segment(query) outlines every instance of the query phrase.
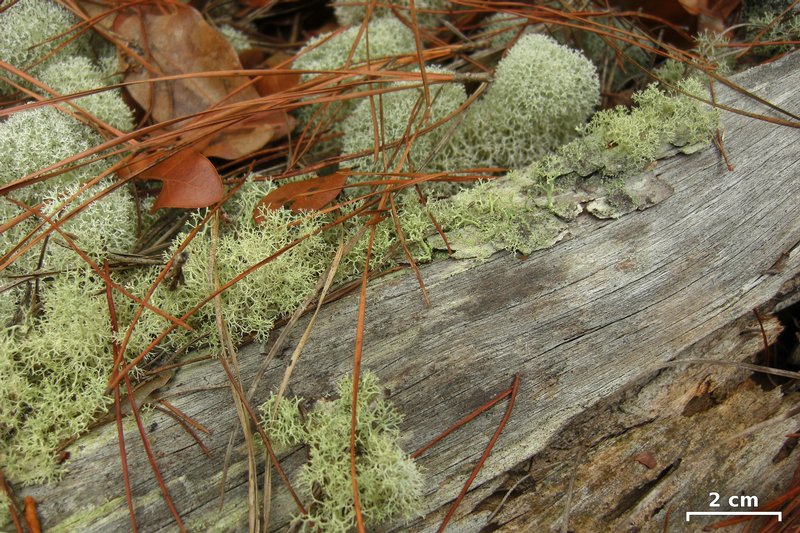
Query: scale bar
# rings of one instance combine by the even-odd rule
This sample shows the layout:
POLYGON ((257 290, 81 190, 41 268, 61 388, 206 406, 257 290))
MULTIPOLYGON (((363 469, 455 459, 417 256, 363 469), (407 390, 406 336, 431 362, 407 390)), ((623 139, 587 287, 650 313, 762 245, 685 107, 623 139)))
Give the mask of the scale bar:
POLYGON ((782 512, 774 511, 743 511, 739 512, 729 511, 709 511, 705 512, 686 512, 686 522, 690 521, 691 516, 773 516, 777 517, 778 521, 782 522, 782 512))

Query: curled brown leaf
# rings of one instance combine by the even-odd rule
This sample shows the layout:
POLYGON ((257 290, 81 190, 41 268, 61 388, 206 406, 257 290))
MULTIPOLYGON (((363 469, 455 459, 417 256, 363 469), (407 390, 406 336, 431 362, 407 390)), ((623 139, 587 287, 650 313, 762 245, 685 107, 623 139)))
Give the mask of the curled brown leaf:
POLYGON ((246 156, 272 140, 286 135, 294 123, 284 112, 262 110, 256 101, 260 96, 250 79, 245 77, 221 75, 223 71, 241 71, 242 67, 237 53, 223 35, 208 23, 195 8, 182 4, 173 4, 168 6, 137 6, 120 12, 114 20, 113 31, 125 40, 130 48, 139 51, 144 62, 127 57, 125 82, 140 82, 159 77, 192 74, 199 75, 180 79, 128 85, 128 91, 133 98, 157 123, 193 116, 221 105, 227 106, 219 111, 173 123, 168 129, 183 129, 195 139, 208 135, 197 144, 198 150, 209 156, 234 159, 246 156), (217 75, 201 75, 213 72, 217 75))

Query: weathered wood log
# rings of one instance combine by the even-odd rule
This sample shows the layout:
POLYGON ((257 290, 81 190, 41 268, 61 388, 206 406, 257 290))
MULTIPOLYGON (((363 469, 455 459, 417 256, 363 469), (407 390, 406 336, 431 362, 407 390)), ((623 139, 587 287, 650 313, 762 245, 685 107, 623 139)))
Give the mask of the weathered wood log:
MULTIPOLYGON (((724 112, 725 144, 736 170, 729 172, 717 148, 658 162, 656 174, 675 189, 673 195, 651 209, 613 221, 599 221, 585 215, 566 241, 523 259, 499 253, 487 261, 441 261, 422 268, 432 305, 425 308, 415 278, 407 272, 369 285, 364 366, 379 375, 405 419, 402 429, 405 448, 411 451, 521 377, 520 391, 510 422, 451 524, 450 531, 661 531, 668 514, 676 532, 710 521, 696 518, 686 527, 684 512, 709 510, 709 493, 756 495, 763 502, 783 491, 797 462, 798 451, 781 450, 786 434, 798 430, 797 393, 783 387, 761 387, 746 369, 711 363, 747 361, 763 346, 753 309, 758 308, 771 341, 781 328, 773 314, 800 299, 800 133, 793 129, 724 112), (708 360, 703 363, 668 364, 688 358, 708 360)), ((178 511, 190 529, 235 531, 247 529, 247 462, 242 444, 236 445, 221 504, 220 474, 228 436, 238 424, 225 374, 216 361, 182 368, 161 395, 214 432, 201 437, 213 455, 207 458, 174 420, 156 411, 146 415, 148 434, 178 511)), ((23 490, 36 498, 46 531, 120 531, 130 529, 114 425, 102 426, 72 445, 70 471, 59 484, 23 490)), ((437 445, 421 458, 427 481, 425 515, 403 529, 428 532, 439 524, 502 416, 503 403, 437 445)), ((324 307, 292 380, 291 393, 311 398, 329 394, 336 379, 351 371, 357 300, 351 296, 324 307)), ((125 424, 136 516, 142 531, 175 530, 174 522, 156 485, 133 425, 125 424)), ((800 111, 800 53, 735 77, 735 81, 789 111, 800 111)), ((273 476, 271 527, 285 530, 295 508, 277 476, 273 476)), ((263 402, 281 378, 288 358, 278 357, 270 365, 253 403, 263 402)), ((718 102, 774 116, 774 112, 728 89, 717 87, 718 102)), ((241 372, 248 384, 264 355, 258 346, 240 351, 241 372)), ((281 458, 291 477, 305 458, 297 449, 281 458)), ((300 323, 282 355, 290 353, 304 327, 300 323)))

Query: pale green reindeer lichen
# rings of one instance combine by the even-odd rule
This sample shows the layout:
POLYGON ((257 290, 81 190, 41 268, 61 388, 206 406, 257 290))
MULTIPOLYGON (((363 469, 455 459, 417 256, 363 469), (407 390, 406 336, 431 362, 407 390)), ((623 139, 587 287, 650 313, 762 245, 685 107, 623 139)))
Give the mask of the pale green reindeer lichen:
MULTIPOLYGON (((412 53, 416 49, 416 45, 413 32, 397 19, 391 16, 372 18, 357 44, 356 39, 362 27, 356 26, 335 34, 326 33, 311 39, 299 53, 299 57, 294 62, 292 68, 296 70, 313 71, 302 74, 301 80, 306 81, 316 77, 325 72, 344 68, 350 57, 350 67, 366 63, 368 57, 371 62, 393 56, 412 53)), ((333 134, 341 131, 340 123, 353 109, 358 101, 351 99, 344 99, 339 101, 330 103, 325 107, 318 105, 307 105, 299 109, 298 118, 301 125, 310 125, 311 129, 321 124, 333 134)), ((340 141, 334 140, 328 143, 317 143, 315 150, 323 150, 340 147, 340 141)))
MULTIPOLYGON (((57 61, 57 57, 67 57, 79 55, 92 55, 92 50, 89 32, 77 35, 75 26, 80 22, 76 16, 60 5, 50 0, 20 0, 13 5, 5 6, 0 15, 0 59, 34 76, 47 65, 57 61), (57 54, 51 54, 57 49, 57 54)), ((8 95, 15 92, 14 86, 0 80, 0 95, 8 95)), ((32 87, 32 85, 12 75, 11 80, 26 87, 32 87)))
POLYGON ((416 48, 413 32, 396 18, 389 16, 372 19, 367 27, 368 39, 363 35, 354 48, 355 40, 360 31, 360 27, 353 27, 335 34, 329 33, 322 34, 310 40, 299 52, 299 56, 293 65, 294 70, 317 71, 303 74, 303 80, 312 78, 323 72, 343 68, 352 50, 351 66, 366 63, 368 56, 372 60, 413 52, 416 48), (369 40, 369 48, 366 47, 369 40))
MULTIPOLYGON (((89 148, 99 137, 83 125, 48 106, 15 113, 0 123, 0 184, 5 185, 47 166, 57 163, 67 157, 89 148)), ((105 167, 101 161, 80 167, 76 167, 48 181, 29 185, 0 199, 0 214, 5 222, 26 215, 26 211, 12 201, 12 197, 33 207, 46 198, 54 198, 64 189, 91 177, 93 172, 98 173, 105 167)), ((34 217, 29 217, 0 234, 0 253, 6 254, 40 222, 34 217)), ((26 254, 10 267, 10 271, 18 274, 29 273, 38 268, 40 245, 26 254)), ((113 225, 123 222, 114 220, 113 225)), ((47 214, 53 214, 51 209, 47 214)))
POLYGON ((240 53, 253 47, 250 37, 244 32, 228 24, 223 24, 218 29, 219 31, 233 47, 236 52, 240 53))
MULTIPOLYGON (((425 239, 433 230, 427 209, 422 206, 413 190, 405 190, 396 197, 397 211, 397 220, 401 228, 407 245, 415 262, 425 262, 432 260, 433 248, 425 239)), ((370 270, 377 271, 388 268, 406 259, 396 228, 394 218, 390 215, 377 224, 371 253, 370 270)), ((339 279, 343 280, 354 277, 363 272, 368 244, 368 238, 362 238, 356 244, 350 254, 344 257, 339 268, 339 279)))
MULTIPOLYGON (((705 96, 705 90, 696 79, 688 79, 677 84, 683 93, 667 94, 653 85, 634 95, 635 108, 629 109, 621 107, 596 113, 590 122, 579 129, 581 136, 552 153, 495 181, 486 182, 444 200, 429 203, 429 207, 446 231, 452 247, 458 250, 455 256, 486 257, 501 249, 514 250, 527 254, 536 249, 550 246, 563 235, 567 225, 561 220, 570 218, 576 206, 554 204, 554 197, 560 187, 574 188, 579 180, 592 174, 598 174, 608 181, 606 191, 610 202, 618 201, 628 203, 633 201, 624 189, 622 180, 643 171, 647 165, 675 149, 689 153, 707 145, 711 136, 719 125, 719 118, 716 112, 690 95, 705 96), (545 202, 536 202, 536 196, 544 196, 545 202)), ((444 244, 438 236, 429 240, 441 249, 444 244)))
MULTIPOLYGON (((800 7, 796 4, 792 5, 791 0, 769 0, 754 2, 745 2, 742 11, 741 17, 743 21, 744 33, 748 40, 754 40, 757 36, 759 42, 788 42, 800 40, 800 7)), ((752 49, 752 53, 760 57, 770 57, 790 50, 798 45, 785 44, 781 45, 756 46, 752 49)))
MULTIPOLYGON (((4 254, 25 243, 27 236, 37 237, 52 228, 40 215, 28 213, 12 200, 40 209, 41 214, 61 223, 61 234, 54 231, 5 269, 8 274, 22 275, 41 274, 1 295, 4 329, 0 336, 0 381, 4 382, 0 402, 0 467, 14 482, 29 483, 55 479, 64 468, 56 464, 55 449, 59 443, 84 431, 109 403, 105 390, 113 359, 112 334, 104 284, 72 247, 68 239, 99 265, 112 252, 128 252, 135 239, 135 215, 133 199, 126 187, 113 189, 111 178, 103 180, 80 193, 79 189, 111 166, 111 159, 78 162, 57 175, 14 191, 0 200, 3 222, 21 220, 0 236, 0 251, 4 254)), ((114 81, 109 60, 96 61, 88 31, 56 51, 70 36, 48 40, 70 30, 79 19, 50 0, 21 0, 0 12, 0 58, 34 76, 62 95, 102 87, 114 81)), ((6 185, 85 151, 103 142, 103 138, 91 126, 53 107, 21 107, 0 123, 0 183, 6 185)), ((131 114, 118 91, 107 91, 75 100, 82 109, 124 131, 132 127, 131 114)), ((7 95, 16 91, 12 86, 3 82, 0 92, 7 95)), ((106 57, 113 48, 99 46, 106 57)))
POLYGON ((497 66, 495 79, 483 97, 470 108, 447 150, 446 164, 452 168, 461 168, 493 166, 518 169, 575 137, 575 128, 585 121, 599 101, 599 83, 594 65, 577 51, 568 48, 543 35, 525 35, 519 39, 497 66))
MULTIPOLYGON (((297 244, 279 255, 224 291, 220 296, 225 322, 236 340, 252 333, 258 341, 264 341, 278 318, 294 311, 328 265, 334 249, 321 235, 312 235, 326 219, 296 214, 284 209, 261 211, 263 222, 256 224, 251 217, 257 202, 276 187, 270 182, 256 183, 249 181, 231 203, 230 226, 223 228, 217 240, 216 263, 220 286, 226 283, 241 273, 297 240, 297 244)), ((212 236, 208 225, 189 242, 183 253, 180 282, 173 282, 171 278, 158 286, 151 299, 152 305, 179 317, 212 294, 213 285, 210 268, 212 236)), ((208 302, 189 321, 196 330, 191 333, 179 328, 172 331, 160 346, 182 346, 199 337, 214 348, 219 348, 213 304, 208 302)), ((135 327, 129 348, 131 356, 135 356, 148 346, 169 324, 168 320, 147 309, 135 327)), ((132 275, 126 285, 136 295, 143 298, 161 270, 160 266, 132 275)), ((171 247, 165 254, 165 260, 173 256, 189 231, 176 236, 171 247)), ((121 320, 130 321, 134 309, 121 309, 121 320)))
POLYGON ((531 32, 530 26, 523 28, 523 26, 527 21, 527 19, 503 12, 499 12, 491 15, 484 20, 483 33, 491 35, 490 39, 491 47, 499 49, 506 48, 518 35, 521 31, 526 34, 531 32))
MULTIPOLYGON (((389 85, 389 90, 412 86, 404 90, 392 90, 373 100, 363 99, 341 124, 344 136, 342 153, 356 153, 371 150, 376 141, 376 125, 378 144, 381 148, 377 160, 370 154, 346 163, 356 171, 364 173, 385 173, 432 172, 449 170, 438 154, 443 148, 446 135, 452 124, 451 120, 457 116, 458 110, 466 100, 465 88, 459 83, 449 83, 430 85, 429 90, 431 105, 427 108, 424 90, 418 83, 401 82, 389 85), (407 155, 403 152, 413 137, 413 143, 407 155), (373 124, 373 110, 378 120, 373 124)), ((436 187, 437 194, 454 192, 454 187, 444 183, 436 187)), ((452 74, 452 72, 436 67, 429 67, 427 72, 452 74)), ((348 190, 351 196, 366 193, 365 187, 348 190)), ((356 181, 379 178, 368 174, 358 176, 356 181)))
MULTIPOLYGON (((7 184, 39 170, 48 167, 76 154, 85 151, 102 142, 102 138, 89 127, 51 107, 40 107, 30 110, 23 109, 12 114, 0 124, 0 183, 7 184)), ((17 196, 21 199, 35 203, 39 201, 55 183, 65 185, 85 181, 101 172, 108 164, 99 160, 80 166, 74 165, 68 170, 46 181, 26 186, 17 196)))
POLYGON ((42 295, 42 319, 32 320, 29 326, 9 328, 0 333, 0 380, 4 384, 0 391, 0 434, 2 438, 0 449, 0 464, 9 479, 24 483, 54 480, 64 468, 55 463, 54 451, 59 443, 82 432, 107 406, 110 399, 105 390, 113 359, 110 349, 111 330, 103 285, 92 274, 76 273, 55 278, 42 295))
MULTIPOLYGON (((320 530, 334 533, 350 531, 355 525, 355 517, 350 469, 349 445, 351 422, 352 377, 347 376, 338 383, 338 398, 331 400, 320 399, 303 420, 298 407, 299 399, 283 399, 279 401, 274 397, 261 406, 262 423, 270 438, 281 444, 292 446, 302 443, 307 445, 309 460, 301 469, 299 476, 300 487, 312 500, 308 514, 299 518, 307 530, 320 530)), ((384 399, 379 383, 374 374, 366 372, 360 381, 357 409, 356 442, 357 452, 356 463, 360 502, 366 527, 371 529, 389 520, 410 519, 420 512, 423 485, 421 474, 412 460, 398 445, 399 427, 402 417, 391 404, 384 399)))
MULTIPOLYGON (((370 150, 375 145, 376 133, 373 122, 373 109, 377 116, 377 139, 381 148, 392 143, 397 143, 394 148, 381 149, 379 161, 374 161, 372 154, 349 162, 353 169, 362 172, 408 172, 412 169, 444 170, 437 160, 430 164, 435 155, 434 150, 441 141, 449 124, 444 123, 426 133, 421 131, 443 121, 446 117, 453 117, 467 98, 463 86, 458 83, 449 83, 430 85, 429 92, 431 103, 430 108, 426 109, 425 93, 419 83, 399 82, 388 86, 389 91, 373 101, 363 99, 343 123, 344 140, 343 153, 354 153, 370 150), (397 164, 412 135, 414 142, 402 166, 397 164)), ((428 73, 454 74, 449 71, 436 67, 428 67, 428 73)))
MULTIPOLYGON (((59 59, 50 63, 41 73, 40 80, 47 85, 62 95, 66 95, 102 87, 110 83, 109 79, 97 64, 85 56, 73 56, 59 59)), ((86 110, 96 117, 113 127, 126 132, 133 128, 132 112, 122 98, 120 91, 117 89, 104 91, 71 100, 76 105, 86 110)))
POLYGON ((0 491, 0 527, 4 528, 12 524, 12 519, 10 511, 12 502, 6 493, 0 491))
POLYGON ((303 400, 297 397, 289 398, 282 398, 272 395, 259 409, 264 421, 263 425, 272 445, 281 448, 289 448, 297 446, 307 441, 308 433, 300 415, 300 410, 303 400))

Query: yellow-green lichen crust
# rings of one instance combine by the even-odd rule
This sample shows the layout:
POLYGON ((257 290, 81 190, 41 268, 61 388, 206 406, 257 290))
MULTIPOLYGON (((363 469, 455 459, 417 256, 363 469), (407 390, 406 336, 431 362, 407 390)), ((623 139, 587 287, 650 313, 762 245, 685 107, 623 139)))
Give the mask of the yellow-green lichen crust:
MULTIPOLYGON (((536 250, 551 246, 565 234, 566 225, 548 210, 538 206, 522 181, 512 175, 499 182, 485 182, 443 201, 430 203, 429 207, 446 232, 448 242, 456 258, 476 257, 484 259, 501 250, 517 251, 527 255, 536 250)), ((441 249, 445 248, 443 240, 438 235, 431 238, 431 244, 441 249)))
POLYGON ((688 151, 694 145, 707 143, 711 135, 719 125, 718 113, 691 96, 706 97, 706 91, 698 80, 692 78, 679 82, 678 87, 684 92, 672 95, 661 91, 654 83, 632 97, 636 106, 629 110, 622 107, 601 111, 595 114, 589 124, 581 128, 582 137, 564 147, 560 151, 561 156, 578 174, 585 175, 595 172, 614 177, 629 175, 640 171, 648 164, 664 154, 671 147, 678 147, 688 151))

